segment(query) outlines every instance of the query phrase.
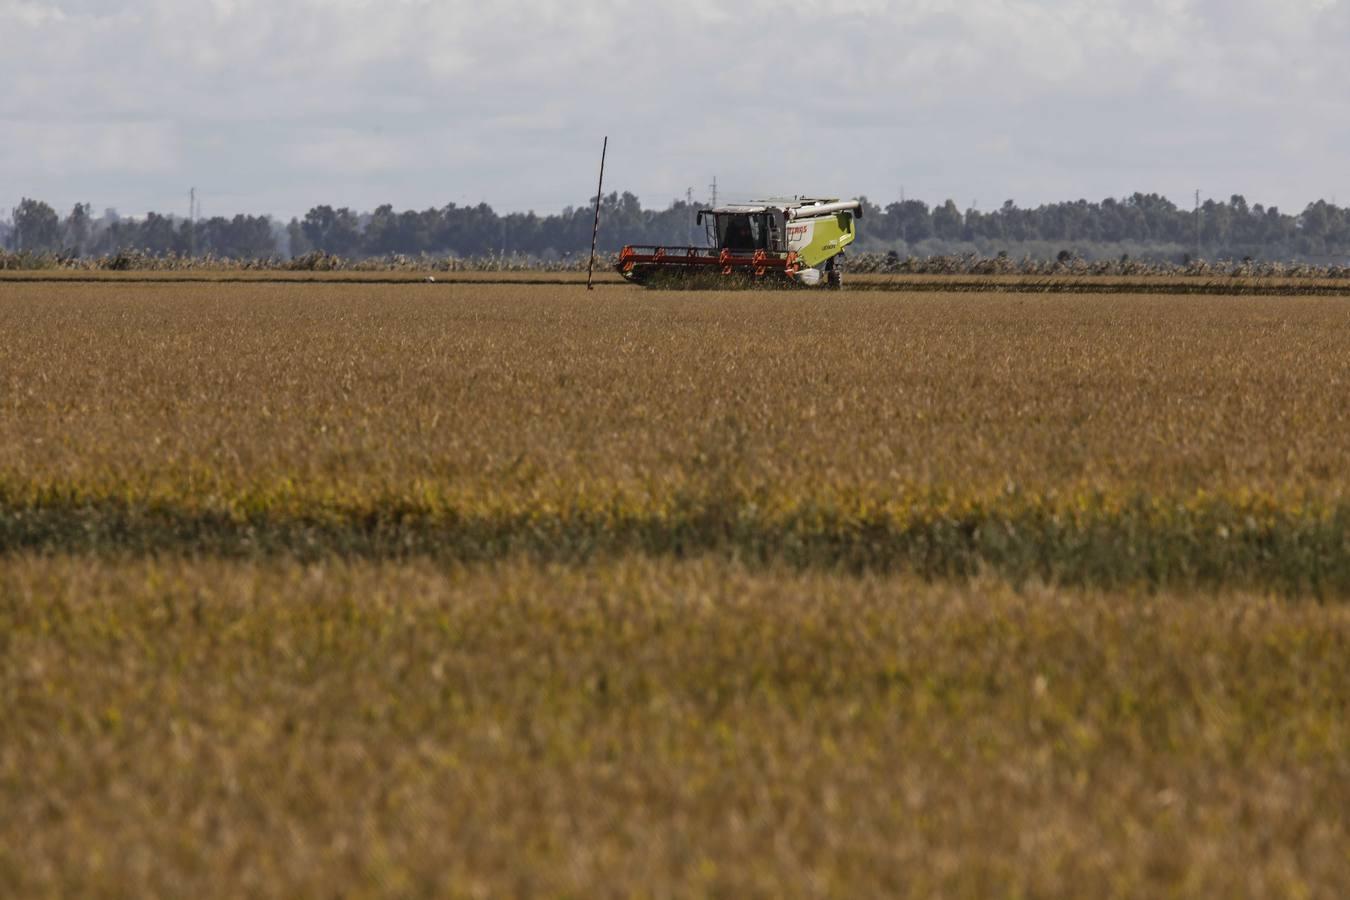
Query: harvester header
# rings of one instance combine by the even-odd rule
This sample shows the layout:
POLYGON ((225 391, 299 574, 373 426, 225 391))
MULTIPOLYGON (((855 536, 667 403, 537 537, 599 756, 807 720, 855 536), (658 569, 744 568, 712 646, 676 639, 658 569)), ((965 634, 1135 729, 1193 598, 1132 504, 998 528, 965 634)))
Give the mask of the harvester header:
POLYGON ((841 287, 844 249, 856 239, 856 221, 862 217, 862 203, 857 200, 796 198, 719 206, 697 211, 696 222, 706 230, 706 246, 625 246, 616 268, 631 283, 656 286, 678 286, 680 282, 728 279, 768 284, 841 287))

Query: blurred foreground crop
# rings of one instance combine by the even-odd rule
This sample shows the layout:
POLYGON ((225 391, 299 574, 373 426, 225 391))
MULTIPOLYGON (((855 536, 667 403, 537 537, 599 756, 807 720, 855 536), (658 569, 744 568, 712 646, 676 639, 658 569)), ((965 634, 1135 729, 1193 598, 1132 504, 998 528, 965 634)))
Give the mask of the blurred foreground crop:
POLYGON ((5 725, 0 742, 0 885, 8 895, 581 895, 1271 895, 1334 896, 1350 881, 1350 725, 1343 686, 1350 680, 1350 610, 1232 593, 1227 596, 1013 590, 994 582, 934 587, 913 580, 752 569, 715 559, 617 562, 584 569, 513 563, 449 570, 422 563, 131 561, 16 557, 0 571, 0 669, 5 725))

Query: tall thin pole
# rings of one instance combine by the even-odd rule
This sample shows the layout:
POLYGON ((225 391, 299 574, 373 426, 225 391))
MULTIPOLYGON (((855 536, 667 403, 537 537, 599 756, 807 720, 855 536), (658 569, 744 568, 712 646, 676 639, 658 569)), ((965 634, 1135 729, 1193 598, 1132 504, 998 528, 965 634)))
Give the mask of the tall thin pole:
POLYGON ((600 220, 600 205, 603 192, 603 180, 607 147, 607 136, 605 136, 602 148, 602 158, 600 168, 599 183, 597 189, 592 245, 588 271, 588 279, 587 283, 588 291, 593 289, 593 275, 598 237, 598 231, 600 220))

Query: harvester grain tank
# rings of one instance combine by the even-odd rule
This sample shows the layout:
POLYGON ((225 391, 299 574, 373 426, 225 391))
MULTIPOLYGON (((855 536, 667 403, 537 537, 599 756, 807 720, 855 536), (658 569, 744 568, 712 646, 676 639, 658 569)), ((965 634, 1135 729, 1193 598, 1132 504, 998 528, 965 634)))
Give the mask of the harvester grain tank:
POLYGON ((676 286, 687 282, 708 283, 727 279, 742 283, 842 287, 844 249, 856 240, 856 221, 862 217, 862 202, 854 200, 792 198, 722 206, 698 211, 697 222, 706 229, 707 247, 625 246, 616 268, 631 283, 656 286, 676 286))

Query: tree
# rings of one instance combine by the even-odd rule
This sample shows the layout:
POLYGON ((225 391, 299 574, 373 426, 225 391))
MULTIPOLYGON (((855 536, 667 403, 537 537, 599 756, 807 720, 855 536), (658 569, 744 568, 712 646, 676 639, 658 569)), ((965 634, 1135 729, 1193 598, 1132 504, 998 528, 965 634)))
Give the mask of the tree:
POLYGON ((944 205, 935 209, 932 216, 934 230, 938 238, 945 240, 960 240, 963 234, 964 226, 964 221, 961 213, 953 200, 948 199, 944 205))
POLYGON ((892 221, 893 233, 907 243, 915 243, 931 238, 934 233, 933 218, 926 203, 915 200, 908 200, 888 205, 886 212, 886 218, 892 221))
POLYGON ((309 243, 315 248, 334 255, 349 255, 356 251, 361 242, 361 235, 357 219, 350 209, 344 208, 335 210, 330 206, 325 205, 311 209, 301 223, 301 231, 309 243))
POLYGON ((305 234, 303 227, 298 219, 293 217, 285 228, 289 241, 289 253, 292 258, 306 255, 313 252, 315 248, 305 234))
POLYGON ((208 223, 207 233, 212 251, 218 255, 234 259, 260 259, 275 255, 277 251, 276 239, 273 233, 272 222, 269 217, 236 215, 233 219, 213 218, 208 223))
POLYGON ((172 221, 168 217, 152 212, 147 215, 140 228, 139 248, 152 255, 165 255, 186 251, 185 246, 180 246, 180 236, 172 221))
POLYGON ((59 217, 53 208, 46 203, 24 198, 14 213, 14 225, 16 233, 16 250, 34 252, 53 251, 59 249, 61 240, 61 230, 59 217))
POLYGON ((431 210, 424 214, 411 211, 396 213, 391 205, 385 204, 376 209, 366 227, 362 244, 363 251, 372 255, 386 255, 400 253, 425 253, 431 248, 433 232, 437 211, 431 210))
POLYGON ((65 222, 64 227, 63 243, 75 256, 82 256, 86 250, 91 234, 91 220, 89 204, 82 204, 76 203, 65 222))

